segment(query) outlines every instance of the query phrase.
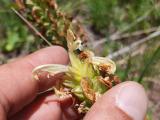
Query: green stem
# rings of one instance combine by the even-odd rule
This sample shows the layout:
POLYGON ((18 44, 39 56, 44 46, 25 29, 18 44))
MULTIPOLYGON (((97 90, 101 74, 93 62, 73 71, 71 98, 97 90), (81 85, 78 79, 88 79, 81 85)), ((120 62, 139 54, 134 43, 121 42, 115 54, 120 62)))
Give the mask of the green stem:
POLYGON ((142 82, 143 78, 145 75, 145 74, 149 68, 150 66, 154 61, 160 51, 160 45, 155 51, 151 57, 146 64, 144 68, 141 73, 139 78, 138 81, 140 84, 142 82))

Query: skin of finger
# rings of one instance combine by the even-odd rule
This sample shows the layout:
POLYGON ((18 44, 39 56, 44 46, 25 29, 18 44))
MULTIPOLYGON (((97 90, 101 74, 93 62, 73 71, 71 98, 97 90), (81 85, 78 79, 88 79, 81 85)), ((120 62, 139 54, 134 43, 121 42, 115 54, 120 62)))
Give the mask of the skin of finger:
POLYGON ((20 112, 10 118, 10 119, 15 120, 22 120, 20 119, 27 120, 38 120, 42 119, 49 120, 55 119, 53 120, 76 120, 77 116, 74 116, 77 114, 73 113, 75 112, 67 109, 71 109, 70 106, 73 105, 69 101, 70 98, 67 98, 63 99, 60 103, 59 98, 58 99, 55 95, 51 94, 50 94, 48 95, 38 97, 36 101, 33 102, 33 103, 26 107, 20 112), (62 104, 63 101, 65 105, 66 103, 67 102, 69 102, 66 104, 71 104, 67 107, 63 108, 62 104), (69 115, 65 116, 67 115, 63 112, 65 112, 69 115))
POLYGON ((71 106, 73 107, 68 107, 67 109, 63 109, 63 117, 62 115, 63 120, 81 120, 83 116, 79 114, 73 109, 75 107, 71 106))
POLYGON ((67 64, 68 62, 68 55, 66 51, 62 48, 57 46, 53 47, 51 47, 45 48, 26 57, 0 67, 0 103, 3 107, 6 113, 7 113, 10 115, 12 115, 21 109, 26 105, 28 104, 36 97, 38 90, 40 90, 39 86, 38 81, 32 79, 32 70, 37 66, 44 64, 50 64, 54 63, 59 64, 67 64))
POLYGON ((47 90, 49 88, 50 88, 55 85, 56 86, 60 86, 58 85, 62 82, 64 73, 55 74, 53 77, 53 75, 49 75, 49 73, 47 72, 41 72, 38 76, 37 74, 39 81, 38 79, 39 83, 39 88, 41 88, 37 91, 42 92, 43 92, 47 90))
POLYGON ((10 117, 10 119, 15 120, 40 120, 38 119, 52 120, 50 119, 60 120, 62 115, 62 111, 59 102, 58 104, 58 99, 57 97, 53 95, 47 95, 49 96, 44 95, 46 96, 41 96, 39 97, 29 105, 27 106, 22 110, 18 113, 13 116, 10 117))
POLYGON ((2 105, 0 105, 0 120, 7 120, 5 111, 3 109, 2 105))
POLYGON ((84 120, 100 120, 98 119, 105 120, 133 120, 133 119, 119 108, 118 108, 116 104, 117 100, 116 102, 116 97, 118 92, 122 87, 122 86, 126 85, 134 87, 135 89, 138 88, 142 88, 142 86, 137 83, 129 81, 130 82, 125 82, 118 85, 114 87, 104 94, 92 107, 85 117, 84 120))

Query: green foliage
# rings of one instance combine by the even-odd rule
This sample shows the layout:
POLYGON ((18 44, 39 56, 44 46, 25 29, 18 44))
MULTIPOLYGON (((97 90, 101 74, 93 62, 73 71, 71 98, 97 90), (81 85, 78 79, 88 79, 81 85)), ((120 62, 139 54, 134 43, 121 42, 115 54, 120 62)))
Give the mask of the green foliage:
POLYGON ((156 62, 160 60, 160 47, 159 47, 151 54, 146 54, 150 56, 147 56, 147 59, 145 59, 145 65, 142 70, 138 80, 139 83, 143 82, 142 81, 144 76, 149 72, 150 72, 151 69, 155 63, 156 62))
POLYGON ((127 81, 128 76, 129 78, 129 73, 131 69, 132 62, 132 58, 129 56, 125 70, 123 72, 123 76, 121 76, 121 80, 123 81, 127 81))
POLYGON ((159 11, 159 9, 156 9, 155 4, 156 2, 153 0, 140 0, 136 1, 126 0, 87 0, 87 4, 89 11, 90 20, 92 21, 93 27, 95 27, 96 30, 101 32, 107 34, 107 32, 110 33, 114 32, 118 30, 122 31, 129 25, 136 20, 141 17, 147 12, 149 12, 149 15, 147 14, 149 16, 147 20, 146 19, 141 22, 135 26, 133 30, 148 28, 151 24, 152 23, 153 25, 153 21, 157 21, 158 23, 159 18, 156 16, 159 16, 159 13, 155 11, 159 11), (150 13, 156 13, 154 14, 150 15, 152 14, 150 13), (104 31, 105 29, 105 33, 104 31))
POLYGON ((116 0, 107 0, 109 1, 101 0, 87 0, 88 7, 90 11, 91 19, 91 20, 95 26, 96 28, 96 29, 100 30, 98 29, 103 29, 105 28, 111 24, 111 20, 113 20, 113 18, 114 11, 117 5, 118 1, 116 0), (113 14, 111 14, 112 12, 113 14))
POLYGON ((160 57, 160 53, 159 40, 154 40, 156 41, 147 43, 147 48, 146 48, 144 53, 140 55, 137 55, 133 57, 128 57, 128 61, 124 64, 126 65, 118 65, 117 72, 117 73, 120 77, 122 81, 131 80, 136 81, 140 83, 144 83, 144 81, 146 77, 153 78, 159 75, 160 71, 159 69, 160 57))
POLYGON ((9 52, 11 52, 15 50, 22 49, 26 43, 26 42, 30 42, 30 44, 33 40, 29 34, 28 31, 27 27, 23 25, 23 24, 19 18, 11 11, 10 7, 11 3, 8 1, 3 0, 1 1, 0 2, 0 9, 1 7, 0 16, 0 32, 1 30, 0 36, 0 40, 3 42, 0 42, 0 46, 2 51, 9 52))
POLYGON ((153 114, 151 111, 148 111, 146 116, 146 120, 154 120, 152 119, 153 117, 152 113, 153 114))
POLYGON ((122 48, 123 47, 122 43, 118 41, 113 41, 109 40, 105 42, 104 48, 102 54, 102 56, 107 56, 107 55, 116 51, 122 48))

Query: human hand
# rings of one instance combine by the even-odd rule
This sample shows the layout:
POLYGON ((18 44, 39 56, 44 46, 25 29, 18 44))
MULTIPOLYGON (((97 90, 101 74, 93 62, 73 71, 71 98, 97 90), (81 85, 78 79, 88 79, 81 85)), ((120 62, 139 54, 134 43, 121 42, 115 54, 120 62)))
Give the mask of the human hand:
MULTIPOLYGON (((4 120, 8 119, 15 120, 73 120, 78 119, 79 115, 76 114, 70 107, 72 104, 72 99, 69 97, 62 99, 61 100, 52 94, 49 93, 45 95, 37 95, 38 92, 41 92, 56 84, 57 81, 59 81, 60 77, 47 79, 41 79, 38 81, 32 79, 32 69, 39 65, 46 64, 68 64, 68 57, 67 53, 63 48, 59 47, 50 47, 41 50, 30 55, 26 57, 11 63, 0 66, 0 120, 4 120)), ((146 95, 142 86, 134 82, 126 82, 118 85, 114 87, 104 94, 93 106, 84 118, 84 120, 139 120, 143 120, 146 112, 147 106, 147 99, 146 95)))

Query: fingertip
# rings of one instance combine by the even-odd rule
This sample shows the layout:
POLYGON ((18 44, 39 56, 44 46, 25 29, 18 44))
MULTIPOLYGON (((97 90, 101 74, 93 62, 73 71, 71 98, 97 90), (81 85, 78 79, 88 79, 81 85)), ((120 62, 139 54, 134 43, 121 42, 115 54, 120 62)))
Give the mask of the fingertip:
MULTIPOLYGON (((55 46, 46 48, 46 50, 47 48, 50 53, 51 51, 56 52, 55 53, 57 57, 56 58, 58 58, 57 61, 62 61, 62 64, 68 64, 69 60, 68 53, 67 52, 63 47, 59 46, 55 46), (57 51, 55 51, 55 50, 56 50, 57 51), (60 56, 60 57, 59 58, 59 56, 60 56)), ((54 54, 53 58, 55 58, 55 56, 54 54)))
POLYGON ((144 120, 147 109, 148 101, 146 93, 142 85, 139 84, 135 82, 131 81, 127 82, 126 82, 121 85, 119 89, 119 92, 116 97, 116 104, 118 108, 119 108, 132 118, 135 120, 144 120))
POLYGON ((31 65, 32 64, 35 66, 37 66, 41 64, 45 64, 43 63, 50 64, 48 63, 53 64, 51 63, 58 64, 68 64, 69 60, 68 54, 66 50, 62 47, 58 46, 50 46, 52 47, 47 47, 40 50, 28 56, 27 55, 27 59, 33 60, 31 61, 31 65))

